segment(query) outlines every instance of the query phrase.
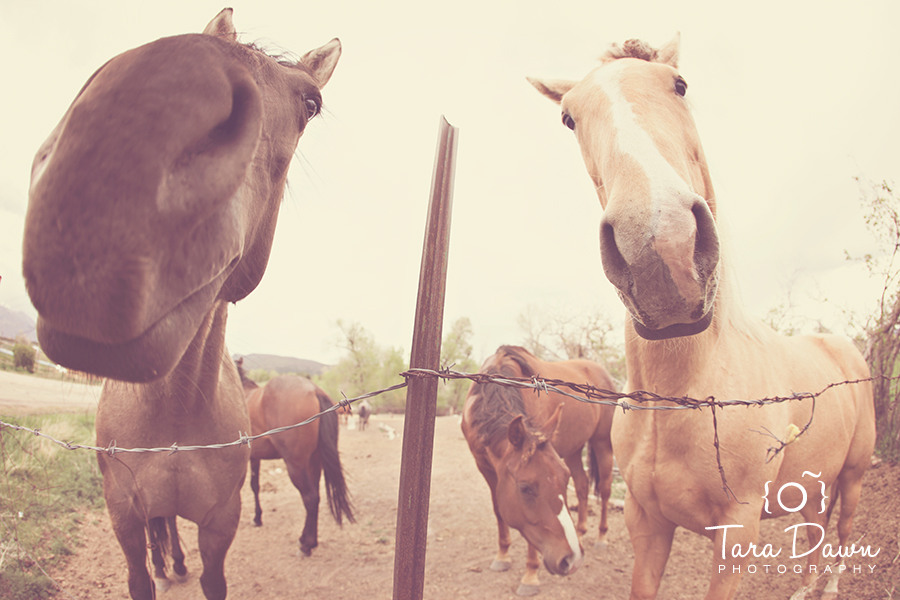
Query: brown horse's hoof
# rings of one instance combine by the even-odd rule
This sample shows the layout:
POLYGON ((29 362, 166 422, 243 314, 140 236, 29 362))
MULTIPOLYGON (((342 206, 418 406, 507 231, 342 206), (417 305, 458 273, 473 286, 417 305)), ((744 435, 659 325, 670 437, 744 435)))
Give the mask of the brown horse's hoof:
POLYGON ((526 584, 520 584, 516 592, 517 595, 522 596, 532 596, 537 595, 541 592, 539 586, 526 584))
POLYGON ((511 562, 507 561, 502 561, 495 559, 492 563, 490 567, 491 570, 497 572, 503 572, 508 571, 511 567, 511 562))
POLYGON ((253 523, 254 527, 261 527, 262 525, 262 524, 261 520, 254 520, 253 523))

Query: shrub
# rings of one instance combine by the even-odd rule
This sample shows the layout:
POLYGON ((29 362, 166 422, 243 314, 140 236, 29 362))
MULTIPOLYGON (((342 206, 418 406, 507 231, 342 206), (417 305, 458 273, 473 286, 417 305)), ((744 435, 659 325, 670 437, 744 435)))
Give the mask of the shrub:
POLYGON ((14 366, 17 368, 22 368, 31 373, 34 373, 36 353, 35 349, 27 342, 19 341, 14 346, 13 350, 14 360, 14 366))

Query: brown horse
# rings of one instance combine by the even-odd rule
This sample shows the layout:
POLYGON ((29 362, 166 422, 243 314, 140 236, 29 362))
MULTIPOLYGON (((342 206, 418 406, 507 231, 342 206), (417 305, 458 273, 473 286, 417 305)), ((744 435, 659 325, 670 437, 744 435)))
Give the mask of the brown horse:
MULTIPOLYGON (((114 57, 92 75, 34 159, 24 237, 23 270, 29 295, 39 313, 38 336, 48 357, 67 367, 108 377, 96 414, 97 445, 142 448, 229 443, 251 428, 238 376, 224 343, 227 304, 242 299, 256 287, 265 271, 290 162, 306 123, 321 110, 321 87, 329 80, 341 51, 337 39, 291 63, 269 57, 256 48, 238 43, 230 8, 213 18, 202 34, 164 38, 114 57)), ((225 598, 224 558, 239 524, 241 488, 250 451, 242 446, 165 455, 145 453, 103 453, 98 456, 112 526, 127 559, 129 590, 134 599, 150 599, 156 594, 146 564, 147 528, 153 539, 165 534, 166 520, 178 515, 198 523, 203 572, 199 580, 207 599, 225 598)))
MULTIPOLYGON (((850 341, 829 334, 786 338, 746 315, 738 303, 720 247, 716 218, 717 202, 701 144, 686 102, 687 84, 677 70, 679 41, 677 37, 659 51, 635 39, 613 48, 583 81, 531 80, 540 91, 561 105, 563 123, 574 131, 604 211, 601 229, 602 262, 608 279, 615 285, 631 316, 626 323, 626 353, 629 390, 646 390, 671 398, 758 399, 824 390, 829 384, 869 378, 866 362, 850 341)), ((875 441, 874 407, 870 383, 834 387, 816 399, 814 417, 808 430, 767 462, 772 440, 756 432, 768 430, 788 441, 813 415, 812 399, 747 409, 717 410, 721 463, 734 496, 724 493, 713 444, 713 415, 707 410, 631 410, 615 419, 612 446, 628 488, 625 516, 635 554, 631 598, 655 598, 678 525, 713 539, 715 552, 706 599, 732 599, 758 536, 760 519, 801 511, 812 550, 795 599, 814 589, 828 517, 840 497, 838 532, 841 547, 847 551, 854 513, 875 441), (823 510, 826 486, 829 508, 823 510)), ((839 569, 836 565, 823 597, 836 597, 839 569)))
MULTIPOLYGON (((607 509, 612 480, 613 458, 610 436, 614 407, 585 403, 554 392, 540 396, 538 392, 489 383, 474 383, 468 392, 461 427, 480 471, 489 485, 499 532, 499 551, 490 568, 496 571, 509 570, 510 526, 520 531, 528 543, 526 571, 518 590, 519 595, 533 595, 539 592, 539 553, 543 554, 545 567, 553 574, 566 575, 574 571, 583 559, 580 537, 586 533, 589 484, 582 465, 582 450, 587 442, 589 448, 591 481, 601 497, 601 519, 598 543, 602 543, 607 531, 607 509), (578 524, 574 527, 566 503, 569 476, 574 482, 578 502, 578 524)), ((590 384, 598 388, 613 390, 614 384, 605 369, 596 363, 584 359, 545 363, 521 347, 503 346, 482 365, 480 372, 507 377, 538 377, 590 384)))
MULTIPOLYGON (((338 446, 339 423, 336 411, 331 411, 306 425, 253 441, 250 454, 251 486, 255 501, 254 525, 262 526, 262 511, 259 498, 259 476, 261 460, 283 459, 291 480, 301 495, 306 511, 306 520, 299 542, 301 552, 308 557, 317 545, 317 531, 321 476, 324 472, 326 495, 331 513, 340 526, 345 516, 351 522, 355 522, 339 455, 338 446)), ((250 417, 252 435, 258 435, 270 430, 302 422, 331 407, 333 403, 326 393, 306 378, 290 375, 277 376, 261 387, 245 376, 241 358, 237 363, 250 417)))

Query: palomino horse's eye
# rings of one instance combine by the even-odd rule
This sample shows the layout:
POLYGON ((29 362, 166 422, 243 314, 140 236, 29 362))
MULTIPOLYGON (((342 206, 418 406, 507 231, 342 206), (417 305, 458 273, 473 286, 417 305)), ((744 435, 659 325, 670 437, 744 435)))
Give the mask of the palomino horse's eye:
POLYGON ((682 77, 678 77, 675 82, 675 90, 677 94, 683 97, 685 96, 687 89, 687 83, 682 77))
POLYGON ((319 102, 314 98, 309 97, 304 99, 305 106, 307 111, 307 120, 311 119, 318 115, 321 109, 319 102))
POLYGON ((566 113, 562 113, 562 120, 563 124, 571 130, 575 131, 575 123, 571 116, 566 113))

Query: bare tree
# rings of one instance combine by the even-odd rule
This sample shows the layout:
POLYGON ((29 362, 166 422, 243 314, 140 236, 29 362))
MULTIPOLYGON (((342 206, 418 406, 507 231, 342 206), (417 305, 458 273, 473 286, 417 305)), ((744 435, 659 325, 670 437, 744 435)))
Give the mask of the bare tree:
POLYGON ((869 183, 863 184, 862 203, 867 213, 865 219, 867 227, 881 246, 879 253, 866 255, 861 258, 872 276, 884 282, 877 308, 865 326, 866 340, 865 356, 875 379, 873 383, 878 434, 878 451, 883 457, 893 460, 900 458, 900 387, 897 380, 890 379, 898 374, 898 358, 900 354, 900 263, 900 200, 894 194, 891 184, 886 181, 879 184, 869 183))

